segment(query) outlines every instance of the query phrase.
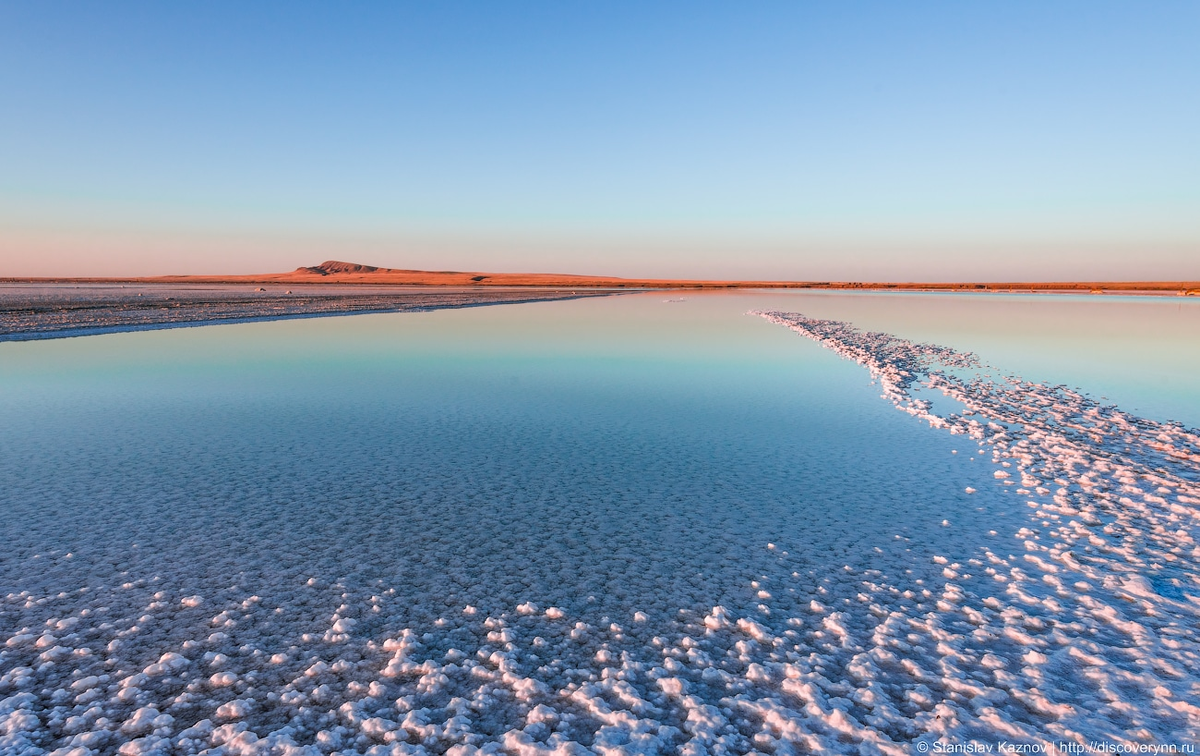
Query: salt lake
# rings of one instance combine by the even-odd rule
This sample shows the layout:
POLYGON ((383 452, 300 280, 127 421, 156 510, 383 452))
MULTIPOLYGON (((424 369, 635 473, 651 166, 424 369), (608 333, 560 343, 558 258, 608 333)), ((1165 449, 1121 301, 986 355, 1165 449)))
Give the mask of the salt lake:
MULTIPOLYGON (((914 743, 1109 741, 1182 744, 1200 738, 1200 550, 1197 546, 1200 396, 1200 302, 1185 298, 803 292, 657 293, 580 300, 230 325, 0 344, 0 749, 6 753, 587 753, 910 753, 914 743), (979 385, 925 413, 882 393, 892 379, 868 331, 974 354, 979 374, 1039 395, 1041 411, 1092 413, 1122 427, 1122 445, 1178 451, 1161 466, 1138 455, 1116 458, 1110 440, 1033 429, 1034 414, 993 431, 951 413, 974 403, 997 413, 997 389, 979 385), (817 325, 752 316, 751 311, 803 314, 817 325), (820 344, 831 320, 860 329, 820 344), (1055 455, 1081 461, 1068 480, 1055 455)), ((890 356, 912 347, 887 341, 890 356)))

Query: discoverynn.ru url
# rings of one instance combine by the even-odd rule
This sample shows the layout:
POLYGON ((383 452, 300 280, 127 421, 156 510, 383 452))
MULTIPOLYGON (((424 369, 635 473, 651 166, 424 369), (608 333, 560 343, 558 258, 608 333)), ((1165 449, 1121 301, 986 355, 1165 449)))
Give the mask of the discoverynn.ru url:
POLYGON ((927 742, 915 743, 917 753, 948 754, 1160 754, 1192 754, 1196 752, 1196 743, 1149 744, 1121 743, 1104 741, 1035 743, 1029 744, 1000 741, 990 743, 973 741, 959 743, 927 742))

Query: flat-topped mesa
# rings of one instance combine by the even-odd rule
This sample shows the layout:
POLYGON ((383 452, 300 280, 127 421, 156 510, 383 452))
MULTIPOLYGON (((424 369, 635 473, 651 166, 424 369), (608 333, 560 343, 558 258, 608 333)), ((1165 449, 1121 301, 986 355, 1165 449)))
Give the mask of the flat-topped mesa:
POLYGON ((316 266, 298 268, 296 272, 309 272, 324 276, 333 274, 344 273, 370 273, 380 271, 378 267, 332 260, 326 261, 316 266))

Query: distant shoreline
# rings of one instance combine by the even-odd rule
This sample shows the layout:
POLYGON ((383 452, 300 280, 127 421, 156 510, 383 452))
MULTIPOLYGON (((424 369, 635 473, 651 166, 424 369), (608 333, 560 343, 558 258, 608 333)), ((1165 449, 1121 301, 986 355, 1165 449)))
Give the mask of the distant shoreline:
POLYGON ((401 291, 384 287, 352 287, 337 289, 296 286, 294 290, 268 292, 236 288, 216 289, 161 282, 81 291, 67 284, 24 290, 11 286, 0 298, 0 342, 27 341, 187 327, 349 315, 431 311, 495 305, 559 301, 619 294, 592 290, 561 292, 542 290, 452 290, 448 288, 401 291))
POLYGON ((769 289, 875 291, 907 291, 1005 293, 1095 293, 1200 295, 1200 281, 1157 281, 943 282, 785 281, 755 281, 627 278, 543 273, 493 273, 388 269, 352 263, 329 261, 317 266, 299 268, 289 273, 239 275, 180 275, 145 277, 0 277, 0 283, 60 284, 222 284, 358 285, 475 288, 500 287, 598 289, 706 290, 769 289))

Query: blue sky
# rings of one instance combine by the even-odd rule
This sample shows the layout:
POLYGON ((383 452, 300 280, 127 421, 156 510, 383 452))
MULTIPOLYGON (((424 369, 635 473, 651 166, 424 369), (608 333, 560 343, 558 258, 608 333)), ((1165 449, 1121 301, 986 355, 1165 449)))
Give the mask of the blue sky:
POLYGON ((1200 278, 1200 3, 359 3, 46 3, 0 4, 0 275, 131 274, 276 271, 333 258, 393 267, 787 279, 1200 278))

